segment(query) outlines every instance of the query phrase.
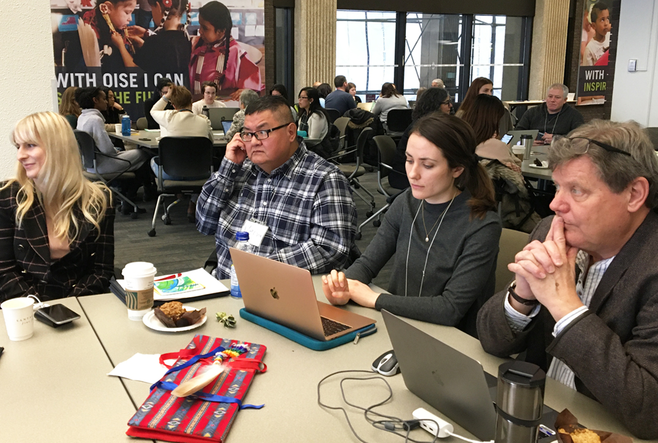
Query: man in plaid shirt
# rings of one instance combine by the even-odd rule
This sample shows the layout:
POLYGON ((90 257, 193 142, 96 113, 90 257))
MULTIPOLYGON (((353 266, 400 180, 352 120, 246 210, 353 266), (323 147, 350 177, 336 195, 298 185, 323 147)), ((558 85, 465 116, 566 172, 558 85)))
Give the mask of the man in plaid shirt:
POLYGON ((310 151, 297 140, 296 127, 286 100, 277 96, 266 96, 249 105, 245 112, 244 128, 228 143, 225 156, 218 170, 204 186, 197 203, 196 216, 198 230, 207 235, 215 234, 219 264, 214 274, 218 279, 229 278, 231 263, 229 248, 236 243, 235 237, 238 231, 249 231, 250 252, 310 270, 314 274, 325 273, 344 266, 353 242, 356 229, 356 211, 347 179, 335 166, 310 151))

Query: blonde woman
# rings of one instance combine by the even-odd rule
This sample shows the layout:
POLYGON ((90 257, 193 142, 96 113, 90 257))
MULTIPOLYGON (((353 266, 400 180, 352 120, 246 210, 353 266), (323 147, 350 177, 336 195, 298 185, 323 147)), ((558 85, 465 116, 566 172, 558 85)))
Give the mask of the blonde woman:
POLYGON ((65 117, 73 129, 75 129, 77 125, 77 120, 80 115, 82 111, 75 97, 78 88, 73 86, 66 89, 62 95, 61 102, 59 108, 59 114, 65 117))
POLYGON ((107 292, 114 265, 114 249, 113 230, 114 214, 109 190, 103 185, 89 182, 84 178, 77 143, 71 127, 63 116, 50 112, 31 114, 19 121, 12 132, 11 139, 17 149, 17 168, 16 177, 0 184, 0 301, 30 294, 36 295, 42 300, 107 292))

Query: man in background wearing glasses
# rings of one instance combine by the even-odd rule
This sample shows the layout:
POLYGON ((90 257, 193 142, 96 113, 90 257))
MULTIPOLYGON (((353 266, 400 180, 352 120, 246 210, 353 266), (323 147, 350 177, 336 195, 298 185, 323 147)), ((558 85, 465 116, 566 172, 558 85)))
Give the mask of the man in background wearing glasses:
POLYGON ((197 228, 201 233, 216 236, 218 264, 215 274, 217 279, 229 278, 231 262, 229 248, 235 244, 237 231, 249 231, 250 252, 309 270, 314 274, 324 273, 345 265, 356 231, 356 211, 347 179, 335 166, 308 150, 297 138, 297 129, 286 100, 279 96, 265 96, 250 104, 245 111, 244 127, 228 143, 225 156, 218 170, 204 186, 197 204, 197 228))
POLYGON ((571 132, 568 137, 555 139, 549 151, 549 161, 557 191, 550 207, 557 214, 542 221, 531 235, 531 241, 507 267, 517 275, 514 282, 487 302, 478 315, 478 332, 484 350, 496 355, 507 356, 526 351, 525 359, 542 367, 550 377, 599 401, 637 437, 645 439, 658 439, 658 291, 658 164, 652 144, 644 131, 635 122, 619 123, 594 121, 571 132))

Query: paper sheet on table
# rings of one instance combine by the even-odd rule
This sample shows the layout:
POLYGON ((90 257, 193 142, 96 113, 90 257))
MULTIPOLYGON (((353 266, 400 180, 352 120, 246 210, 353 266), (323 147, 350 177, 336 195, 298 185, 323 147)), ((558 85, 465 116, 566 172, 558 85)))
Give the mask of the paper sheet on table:
MULTIPOLYGON (((188 297, 197 297, 210 294, 214 294, 230 290, 223 284, 202 268, 198 269, 181 273, 181 277, 186 275, 196 282, 200 283, 204 288, 200 290, 196 290, 189 292, 181 292, 173 294, 163 295, 154 290, 154 300, 157 301, 184 300, 188 297)), ((125 283, 123 279, 116 280, 125 290, 125 283)), ((155 276, 156 280, 164 276, 155 276)))
POLYGON ((159 359, 160 355, 157 354, 153 355, 137 353, 127 360, 118 364, 108 375, 120 377, 150 383, 154 383, 161 379, 167 371, 167 367, 159 363, 159 359))

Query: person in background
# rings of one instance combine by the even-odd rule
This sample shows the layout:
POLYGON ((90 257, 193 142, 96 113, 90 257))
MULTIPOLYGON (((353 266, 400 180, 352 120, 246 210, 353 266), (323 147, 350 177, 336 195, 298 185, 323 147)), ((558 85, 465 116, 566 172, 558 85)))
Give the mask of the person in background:
POLYGON ((476 152, 482 164, 493 181, 496 192, 496 199, 499 204, 499 213, 504 228, 512 229, 530 233, 540 221, 540 216, 535 212, 533 203, 526 187, 524 178, 521 172, 521 162, 511 151, 509 146, 497 138, 500 119, 505 113, 504 104, 494 95, 479 94, 473 104, 462 118, 474 129, 477 144, 476 152))
MULTIPOLYGON (((134 198, 138 188, 144 185, 144 199, 151 199, 156 193, 152 175, 148 166, 148 159, 152 156, 141 148, 118 152, 113 144, 105 128, 102 112, 106 111, 108 104, 105 92, 100 88, 91 87, 83 90, 79 97, 79 101, 82 111, 77 123, 77 129, 89 133, 94 140, 99 153, 96 157, 97 172, 101 174, 112 173, 120 173, 130 171, 135 172, 136 181, 123 190, 128 198, 134 198)), ((131 212, 129 205, 122 204, 122 213, 127 214, 131 212)))
MULTIPOLYGON (((167 93, 151 108, 151 114, 154 120, 161 126, 161 137, 207 137, 212 143, 213 135, 210 120, 204 115, 199 115, 192 112, 192 96, 189 90, 183 86, 172 86, 167 93), (165 110, 166 106, 170 101, 175 110, 165 110)), ((192 177, 176 177, 168 174, 161 168, 158 157, 153 157, 150 162, 151 169, 157 177, 161 172, 164 180, 199 180, 208 178, 210 174, 192 177)), ((195 222, 195 207, 198 194, 193 194, 188 205, 187 215, 189 223, 195 222)))
POLYGON ((107 87, 103 87, 102 89, 105 93, 107 98, 108 103, 107 110, 101 113, 105 119, 105 125, 106 131, 111 132, 115 132, 115 124, 121 123, 121 117, 125 112, 123 108, 116 100, 115 94, 111 88, 107 87))
POLYGON ((79 89, 76 87, 68 87, 64 92, 61 98, 61 102, 59 108, 59 114, 63 116, 69 123, 74 130, 77 125, 77 119, 81 113, 81 109, 75 98, 76 92, 79 89))
POLYGON ((70 124, 60 115, 50 112, 42 112, 27 116, 17 123, 11 135, 12 143, 17 147, 17 163, 16 177, 0 183, 0 302, 16 297, 35 295, 42 301, 108 292, 110 279, 114 271, 114 239, 113 235, 114 213, 110 191, 104 184, 87 180, 84 176, 77 142, 70 124))
POLYGON ((583 116, 574 108, 567 104, 568 88, 564 84, 557 83, 550 86, 547 90, 545 102, 541 105, 530 108, 525 112, 516 126, 516 129, 522 130, 527 129, 535 129, 539 130, 539 134, 535 144, 551 144, 554 135, 565 135, 578 127, 584 123, 583 116))
POLYGON ((361 257, 343 273, 335 270, 322 278, 324 295, 333 305, 342 305, 351 300, 360 305, 423 321, 457 327, 474 336, 476 315, 479 309, 494 292, 496 261, 501 230, 491 181, 475 155, 475 136, 470 126, 458 118, 436 112, 418 120, 413 127, 406 150, 406 171, 412 186, 394 200, 374 238, 361 257), (375 293, 368 285, 391 258, 394 260, 387 293, 375 293))
POLYGON ((325 100, 328 95, 332 92, 332 90, 331 86, 327 83, 321 83, 317 88, 320 95, 320 103, 323 108, 325 108, 325 100))
POLYGON ((356 85, 353 83, 349 82, 348 85, 349 90, 348 91, 353 98, 357 104, 362 103, 362 102, 361 98, 357 95, 356 94, 356 85))
POLYGON ((386 129, 388 112, 393 109, 408 109, 409 107, 406 98, 398 92, 392 83, 387 82, 382 85, 380 96, 371 109, 371 113, 379 117, 386 129))
POLYGON ((226 140, 232 140, 235 134, 241 132, 244 125, 245 115, 245 110, 251 103, 256 101, 259 99, 259 95, 255 91, 251 90, 243 90, 240 96, 240 110, 234 114, 231 126, 228 131, 225 135, 226 140))
POLYGON ((493 83, 490 79, 483 77, 479 77, 474 79, 467 91, 455 115, 456 116, 462 118, 472 105, 476 97, 480 94, 493 95, 493 83))
POLYGON ((637 123, 594 120, 569 133, 567 137, 555 137, 549 150, 549 164, 557 191, 550 206, 556 215, 543 220, 532 233, 528 244, 507 267, 516 275, 507 288, 492 297, 480 311, 477 326, 482 347, 487 352, 503 358, 515 354, 545 370, 547 376, 599 402, 639 439, 658 439, 658 359, 658 227, 658 162, 650 139, 637 123))
POLYGON ((203 114, 203 108, 226 108, 226 105, 222 101, 216 100, 217 94, 217 86, 214 82, 210 81, 205 81, 202 86, 203 94, 203 98, 193 103, 191 108, 193 113, 198 115, 203 114))
POLYGON ((432 80, 431 85, 432 88, 445 88, 445 85, 442 79, 438 78, 432 80))
POLYGON ((424 87, 420 87, 417 89, 416 96, 416 102, 419 100, 424 91, 425 91, 429 88, 424 87))
POLYGON ((341 116, 349 110, 356 108, 356 104, 352 96, 348 92, 348 83, 345 76, 341 75, 337 75, 334 80, 335 90, 326 96, 325 101, 324 108, 329 108, 338 110, 341 116))
POLYGON ((406 162, 406 150, 408 139, 415 122, 421 118, 434 112, 440 112, 449 115, 452 107, 449 95, 446 89, 442 88, 431 88, 424 91, 416 103, 412 115, 412 122, 404 132, 397 146, 397 153, 392 166, 395 172, 389 174, 388 178, 391 186, 397 189, 405 189, 409 187, 409 182, 406 174, 406 170, 405 166, 406 162))
POLYGON ((281 97, 267 95, 250 104, 245 111, 244 128, 227 144, 226 153, 219 169, 205 184, 197 205, 197 227, 202 234, 215 235, 219 263, 213 275, 218 279, 229 278, 231 263, 229 247, 235 244, 236 233, 251 225, 258 228, 263 235, 250 241, 250 251, 256 254, 306 269, 315 274, 327 272, 346 263, 356 230, 356 210, 347 180, 337 167, 307 150, 303 142, 298 142, 297 129, 286 101, 281 97))
MULTIPOLYGON (((270 91, 270 95, 277 95, 281 96, 287 100, 290 105, 291 102, 288 93, 287 88, 282 84, 275 84, 270 91)), ((298 117, 298 109, 291 105, 290 107, 292 112, 293 118, 296 121, 298 117)))
POLYGON ((298 130, 306 132, 308 138, 323 140, 329 131, 329 119, 326 115, 324 110, 319 103, 319 94, 316 88, 306 87, 300 91, 298 98, 300 109, 299 117, 297 122, 298 130))
MULTIPOLYGON (((159 125, 153 118, 150 112, 154 104, 159 101, 161 97, 165 95, 173 85, 173 82, 168 78, 160 78, 156 86, 156 92, 152 94, 149 99, 145 100, 144 105, 145 117, 148 123, 147 128, 153 130, 159 129, 159 125)), ((173 106, 169 103, 165 109, 170 110, 174 110, 173 106)))
POLYGON ((191 17, 190 5, 188 0, 148 0, 156 29, 152 32, 146 30, 139 40, 135 41, 136 51, 133 61, 148 74, 149 82, 154 82, 158 75, 165 74, 183 76, 183 84, 189 84, 189 76, 188 65, 191 55, 191 45, 187 31, 187 27, 190 23, 191 17), (185 23, 180 22, 184 16, 187 18, 185 23))

